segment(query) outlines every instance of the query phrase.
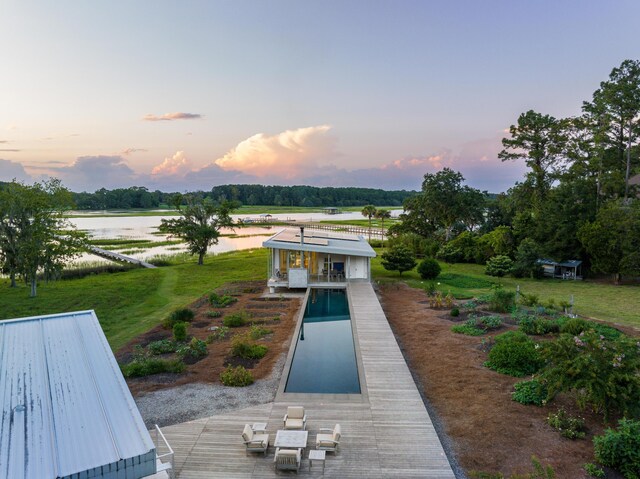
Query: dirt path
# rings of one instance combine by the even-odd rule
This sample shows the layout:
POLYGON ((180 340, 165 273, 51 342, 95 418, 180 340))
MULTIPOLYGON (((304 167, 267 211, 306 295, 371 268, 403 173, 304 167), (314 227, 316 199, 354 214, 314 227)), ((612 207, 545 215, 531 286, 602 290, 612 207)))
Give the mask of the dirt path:
MULTIPOLYGON (((511 400, 513 384, 522 380, 499 374, 482 366, 487 356, 482 347, 482 337, 472 337, 451 333, 452 323, 448 312, 429 309, 425 292, 400 284, 380 286, 379 293, 383 308, 411 368, 420 381, 426 397, 438 415, 447 435, 452 439, 455 455, 465 471, 501 472, 506 475, 531 470, 531 456, 535 455, 545 464, 552 465, 558 478, 582 479, 588 477, 582 468, 584 463, 593 461, 592 436, 602 432, 601 418, 576 410, 569 398, 560 398, 545 407, 525 406, 511 400), (573 441, 562 437, 545 422, 549 412, 554 412, 563 405, 570 414, 585 417, 589 431, 586 439, 573 441)), ((504 327, 495 334, 504 332, 504 327)))

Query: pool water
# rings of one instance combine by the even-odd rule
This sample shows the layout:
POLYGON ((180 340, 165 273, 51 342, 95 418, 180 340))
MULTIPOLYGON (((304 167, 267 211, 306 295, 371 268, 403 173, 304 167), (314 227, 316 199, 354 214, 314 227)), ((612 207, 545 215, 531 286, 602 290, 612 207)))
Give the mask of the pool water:
POLYGON ((286 393, 331 393, 360 394, 360 388, 352 329, 346 292, 344 289, 312 289, 309 295, 289 374, 285 388, 286 393))

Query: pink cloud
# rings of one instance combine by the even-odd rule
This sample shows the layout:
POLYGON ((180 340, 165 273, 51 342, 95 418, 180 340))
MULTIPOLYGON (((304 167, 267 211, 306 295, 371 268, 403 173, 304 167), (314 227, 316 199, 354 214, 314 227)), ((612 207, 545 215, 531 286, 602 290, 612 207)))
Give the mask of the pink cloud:
POLYGON ((203 118, 202 114, 179 112, 172 113, 166 113, 162 115, 147 114, 141 119, 144 121, 165 121, 186 120, 201 119, 203 118))
POLYGON ((192 169, 190 162, 186 157, 183 151, 178 151, 171 157, 166 157, 161 164, 154 167, 151 173, 152 176, 183 176, 192 169))
POLYGON ((147 149, 137 148, 127 148, 119 153, 122 155, 127 155, 139 152, 145 152, 149 151, 147 149))

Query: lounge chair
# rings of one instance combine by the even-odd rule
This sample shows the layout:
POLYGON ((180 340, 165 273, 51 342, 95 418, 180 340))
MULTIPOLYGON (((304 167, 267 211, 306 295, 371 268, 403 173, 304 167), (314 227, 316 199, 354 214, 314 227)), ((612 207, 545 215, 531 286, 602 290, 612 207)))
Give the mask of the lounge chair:
POLYGON ((246 452, 262 452, 266 455, 269 442, 269 434, 258 434, 254 433, 254 432, 249 424, 245 424, 244 429, 242 435, 243 440, 246 447, 246 452))
POLYGON ((317 434, 316 439, 316 449, 323 450, 335 453, 338 449, 341 436, 341 426, 337 423, 333 429, 321 428, 320 431, 322 433, 317 434))
POLYGON ((288 407, 287 412, 284 417, 284 429, 299 429, 306 430, 306 420, 307 418, 303 407, 288 407))
POLYGON ((274 459, 275 466, 276 470, 295 470, 296 472, 300 469, 301 461, 302 456, 301 449, 285 449, 277 448, 274 459))

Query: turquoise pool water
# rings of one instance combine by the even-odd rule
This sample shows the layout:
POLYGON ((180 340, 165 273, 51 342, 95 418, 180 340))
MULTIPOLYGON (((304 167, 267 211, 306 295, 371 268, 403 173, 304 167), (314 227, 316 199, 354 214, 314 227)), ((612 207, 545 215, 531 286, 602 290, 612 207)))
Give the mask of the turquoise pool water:
POLYGON ((360 389, 354 343, 346 291, 342 289, 312 289, 309 295, 289 374, 284 392, 293 393, 329 393, 360 394, 360 389))

